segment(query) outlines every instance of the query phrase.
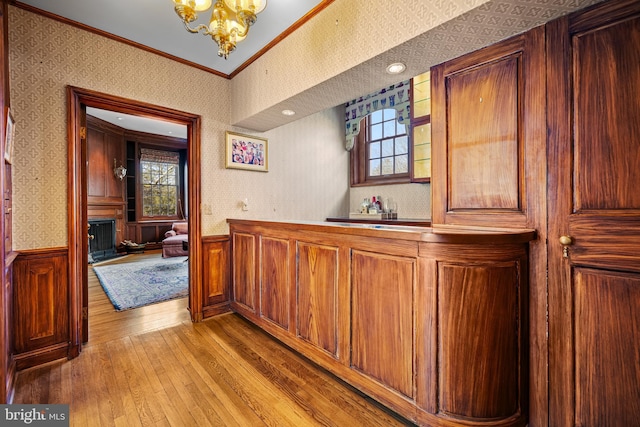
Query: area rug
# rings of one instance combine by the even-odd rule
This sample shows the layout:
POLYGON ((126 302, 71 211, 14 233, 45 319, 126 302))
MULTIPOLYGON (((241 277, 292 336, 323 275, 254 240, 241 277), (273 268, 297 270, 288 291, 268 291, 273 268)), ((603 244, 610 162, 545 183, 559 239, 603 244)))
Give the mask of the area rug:
POLYGON ((103 288, 117 311, 121 311, 144 306, 160 302, 188 296, 188 266, 187 257, 173 257, 175 258, 145 260, 107 265, 94 266, 93 268, 103 288))

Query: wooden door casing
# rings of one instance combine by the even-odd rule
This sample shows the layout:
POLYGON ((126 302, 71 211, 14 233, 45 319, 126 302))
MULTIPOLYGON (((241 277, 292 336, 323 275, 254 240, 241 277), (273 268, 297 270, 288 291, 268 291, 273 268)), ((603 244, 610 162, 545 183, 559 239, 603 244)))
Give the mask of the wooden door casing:
POLYGON ((549 237, 548 252, 549 278, 550 424, 559 426, 588 425, 636 425, 640 416, 640 265, 640 197, 637 189, 640 185, 640 103, 640 1, 609 1, 547 24, 548 150, 549 237), (570 244, 565 247, 557 240, 562 236, 569 236, 570 244))

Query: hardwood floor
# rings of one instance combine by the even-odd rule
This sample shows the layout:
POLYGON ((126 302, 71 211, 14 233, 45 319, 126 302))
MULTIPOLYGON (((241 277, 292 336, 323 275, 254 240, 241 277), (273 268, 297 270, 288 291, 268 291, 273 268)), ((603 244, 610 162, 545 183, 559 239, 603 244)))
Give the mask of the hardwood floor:
POLYGON ((70 425, 75 426, 206 426, 391 426, 412 425, 276 341, 259 329, 235 314, 227 314, 195 324, 189 320, 185 298, 139 309, 116 313, 94 276, 90 283, 90 340, 79 357, 70 361, 64 360, 18 372, 14 403, 70 403, 70 425))

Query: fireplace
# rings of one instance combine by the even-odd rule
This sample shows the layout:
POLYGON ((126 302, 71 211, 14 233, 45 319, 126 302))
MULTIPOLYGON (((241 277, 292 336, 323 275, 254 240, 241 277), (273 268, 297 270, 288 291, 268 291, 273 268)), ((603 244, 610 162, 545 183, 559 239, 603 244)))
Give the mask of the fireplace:
POLYGON ((88 221, 89 223, 89 228, 88 232, 89 236, 89 263, 96 262, 115 257, 117 255, 115 238, 116 236, 115 219, 93 219, 88 221))

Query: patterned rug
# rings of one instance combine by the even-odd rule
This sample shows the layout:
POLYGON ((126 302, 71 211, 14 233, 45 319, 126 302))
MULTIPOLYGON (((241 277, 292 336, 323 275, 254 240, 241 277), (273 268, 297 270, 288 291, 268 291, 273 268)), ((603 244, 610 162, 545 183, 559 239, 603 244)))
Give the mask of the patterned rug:
POLYGON ((103 288, 117 311, 122 311, 173 299, 184 297, 188 295, 188 262, 184 262, 188 257, 172 257, 174 258, 145 260, 127 263, 94 266, 93 268, 103 288))

